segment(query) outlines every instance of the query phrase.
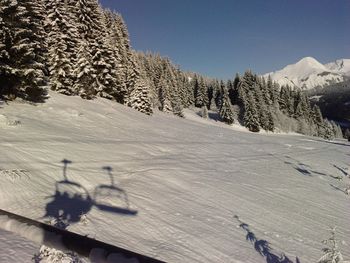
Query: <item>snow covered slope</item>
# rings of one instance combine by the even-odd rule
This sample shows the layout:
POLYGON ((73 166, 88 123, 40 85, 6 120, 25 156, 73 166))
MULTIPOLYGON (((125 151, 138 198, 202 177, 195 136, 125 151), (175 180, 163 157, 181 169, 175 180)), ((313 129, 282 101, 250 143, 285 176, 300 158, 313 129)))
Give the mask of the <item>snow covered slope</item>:
POLYGON ((332 71, 338 72, 347 76, 350 76, 350 59, 340 59, 330 63, 325 64, 326 68, 327 68, 332 71))
POLYGON ((270 75, 274 81, 278 82, 281 85, 288 85, 292 87, 299 87, 305 89, 311 89, 315 87, 322 87, 332 83, 336 83, 344 81, 344 77, 350 76, 350 59, 343 59, 330 63, 324 65, 319 62, 315 59, 311 57, 305 57, 296 63, 287 66, 281 70, 275 72, 271 72, 264 75, 264 77, 268 77, 270 75))
MULTIPOLYGON (((4 120, 0 128, 0 208, 15 213, 41 221, 54 221, 58 219, 68 230, 77 232, 169 262, 233 262, 266 263, 266 259, 257 252, 254 247, 263 248, 269 256, 285 254, 295 262, 296 255, 303 262, 316 262, 321 256, 322 240, 329 237, 329 226, 337 226, 340 248, 346 260, 350 258, 350 198, 342 191, 349 181, 345 176, 349 171, 349 143, 345 141, 328 142, 318 139, 301 136, 258 134, 236 131, 227 126, 212 125, 213 121, 195 120, 195 114, 188 120, 161 113, 157 113, 151 117, 104 99, 89 101, 74 97, 53 94, 47 103, 35 106, 17 102, 5 105, 0 110, 4 120), (257 238, 251 242, 245 239, 253 234, 257 238)), ((0 241, 0 258, 14 262, 28 262, 28 255, 34 252, 35 246, 9 234, 4 236, 0 233, 6 242, 0 241)))

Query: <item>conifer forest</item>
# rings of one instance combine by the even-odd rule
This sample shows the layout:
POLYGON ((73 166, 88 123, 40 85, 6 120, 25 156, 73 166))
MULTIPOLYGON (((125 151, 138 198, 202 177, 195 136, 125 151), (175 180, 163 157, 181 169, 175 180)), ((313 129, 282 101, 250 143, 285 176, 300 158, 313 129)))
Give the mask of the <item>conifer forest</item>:
POLYGON ((196 73, 183 71, 179 66, 173 64, 169 58, 154 54, 134 51, 131 46, 127 26, 119 13, 102 8, 96 0, 20 0, 2 0, 0 7, 0 96, 8 101, 18 98, 35 102, 44 102, 49 89, 70 96, 78 96, 89 100, 101 97, 120 103, 151 116, 155 109, 183 117, 183 108, 198 107, 203 111, 212 110, 218 113, 221 121, 230 124, 238 122, 253 132, 257 132, 261 129, 268 131, 291 131, 307 135, 318 136, 329 139, 343 136, 338 125, 323 118, 319 106, 310 104, 307 94, 297 89, 286 86, 280 86, 269 78, 259 77, 249 69, 241 76, 237 74, 231 79, 226 81, 206 77, 196 73))

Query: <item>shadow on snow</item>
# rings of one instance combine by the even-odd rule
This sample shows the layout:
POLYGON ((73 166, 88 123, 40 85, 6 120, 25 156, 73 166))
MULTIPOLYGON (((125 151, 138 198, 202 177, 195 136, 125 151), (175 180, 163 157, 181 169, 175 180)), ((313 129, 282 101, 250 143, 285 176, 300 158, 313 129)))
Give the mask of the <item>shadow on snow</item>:
MULTIPOLYGON (((270 244, 267 240, 261 239, 258 238, 255 234, 250 228, 249 225, 240 220, 240 219, 236 214, 234 217, 239 223, 239 227, 246 232, 246 240, 252 244, 254 248, 266 261, 266 263, 294 263, 291 259, 290 259, 283 253, 280 255, 273 251, 270 244)), ((295 263, 300 263, 301 263, 297 256, 296 259, 295 263)))
POLYGON ((71 224, 82 221, 82 217, 87 215, 91 210, 94 207, 102 211, 123 215, 136 216, 138 211, 130 209, 127 193, 121 188, 115 185, 111 167, 107 166, 101 168, 108 173, 111 183, 98 185, 94 190, 92 194, 83 186, 77 182, 69 180, 67 176, 67 166, 73 162, 65 159, 61 161, 63 164, 63 174, 64 180, 56 182, 55 187, 55 193, 47 198, 53 199, 46 205, 46 211, 44 218, 51 219, 55 222, 49 222, 53 225, 60 228, 65 229, 71 224), (112 204, 117 201, 118 205, 112 204))

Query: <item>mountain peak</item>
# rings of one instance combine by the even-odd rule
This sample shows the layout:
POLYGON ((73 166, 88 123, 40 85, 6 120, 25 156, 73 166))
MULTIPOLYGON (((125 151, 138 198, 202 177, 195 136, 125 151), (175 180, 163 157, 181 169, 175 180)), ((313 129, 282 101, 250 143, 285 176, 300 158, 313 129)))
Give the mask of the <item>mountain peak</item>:
POLYGON ((304 57, 295 64, 293 65, 305 65, 313 67, 324 67, 324 65, 323 65, 318 61, 314 58, 312 57, 304 57))
POLYGON ((321 86, 325 86, 329 84, 344 81, 344 76, 350 76, 350 59, 339 59, 334 62, 323 65, 313 57, 308 56, 301 59, 297 62, 295 64, 291 64, 278 71, 269 73, 264 75, 266 77, 270 74, 272 79, 281 85, 288 85, 293 87, 297 87, 307 89, 311 89, 315 87, 321 86))

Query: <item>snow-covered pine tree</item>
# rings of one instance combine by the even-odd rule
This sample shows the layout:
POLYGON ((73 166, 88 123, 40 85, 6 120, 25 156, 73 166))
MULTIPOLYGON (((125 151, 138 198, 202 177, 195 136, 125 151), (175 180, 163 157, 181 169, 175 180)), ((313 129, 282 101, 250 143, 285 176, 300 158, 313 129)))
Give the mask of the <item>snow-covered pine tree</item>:
POLYGON ((222 91, 222 87, 224 86, 223 82, 220 81, 220 82, 216 79, 214 82, 214 89, 213 87, 214 99, 216 108, 218 111, 221 107, 222 97, 223 96, 222 91))
POLYGON ((271 76, 269 75, 266 82, 266 87, 268 94, 269 92, 269 97, 271 100, 272 105, 273 105, 276 109, 278 105, 279 91, 278 84, 273 82, 271 76))
POLYGON ((271 97, 271 93, 269 92, 267 83, 265 78, 261 77, 263 78, 259 78, 260 86, 261 86, 262 94, 264 98, 265 103, 269 108, 272 104, 273 105, 272 99, 271 97))
POLYGON ((226 123, 230 125, 234 123, 234 115, 230 101, 227 89, 225 87, 222 92, 223 96, 222 97, 221 107, 219 113, 222 120, 226 123))
POLYGON ((92 98, 96 92, 92 89, 88 89, 87 87, 91 87, 94 81, 93 76, 96 76, 95 71, 91 64, 91 60, 90 55, 86 41, 81 41, 80 46, 77 53, 77 59, 76 66, 73 73, 76 78, 73 87, 74 93, 79 95, 84 98, 92 98))
POLYGON ((116 28, 120 29, 118 33, 119 35, 119 45, 118 43, 120 58, 120 64, 122 72, 124 73, 122 77, 122 82, 124 82, 125 87, 128 93, 130 94, 135 86, 137 80, 140 73, 137 70, 137 66, 136 57, 132 53, 130 45, 129 33, 125 22, 120 14, 117 14, 115 17, 116 28))
POLYGON ((169 96, 168 92, 169 88, 167 79, 163 76, 160 81, 159 84, 160 85, 158 93, 159 100, 160 104, 159 109, 160 110, 164 112, 173 112, 173 110, 169 96))
POLYGON ((326 119, 324 121, 324 133, 323 138, 328 139, 326 140, 331 140, 335 138, 335 136, 332 124, 326 119))
POLYGON ((215 104, 218 110, 220 110, 222 106, 224 94, 225 90, 227 90, 225 83, 221 80, 219 83, 215 92, 215 104))
POLYGON ((298 119, 299 118, 304 118, 308 120, 309 120, 310 116, 311 109, 308 100, 307 96, 300 91, 298 89, 295 94, 294 107, 295 111, 294 113, 294 117, 298 119))
POLYGON ((344 137, 350 141, 350 130, 347 128, 344 133, 344 137))
POLYGON ((268 131, 272 131, 272 133, 275 129, 275 123, 273 115, 271 111, 271 107, 270 110, 267 111, 267 115, 268 121, 267 127, 266 127, 268 131))
POLYGON ((294 108, 294 99, 292 93, 292 89, 288 86, 282 86, 280 92, 279 100, 278 100, 280 108, 281 111, 285 114, 290 117, 293 117, 295 111, 294 108))
POLYGON ((64 2, 60 0, 45 0, 45 7, 47 14, 45 25, 45 29, 48 35, 48 59, 51 84, 51 89, 63 94, 69 95, 73 95, 77 94, 77 91, 73 90, 73 85, 75 81, 75 77, 73 71, 75 67, 79 36, 78 33, 74 16, 73 6, 68 4, 69 2, 64 2))
POLYGON ((317 262, 318 263, 342 263, 343 261, 343 257, 338 247, 338 241, 336 238, 336 228, 334 227, 335 228, 331 228, 331 235, 327 240, 323 240, 322 243, 326 245, 322 250, 324 254, 317 262))
MULTIPOLYGON (((116 90, 117 94, 116 93, 115 99, 120 103, 125 103, 128 92, 126 84, 126 76, 125 78, 126 71, 126 67, 127 61, 123 61, 122 57, 123 41, 123 34, 120 27, 122 26, 118 20, 120 15, 116 13, 109 10, 104 10, 104 18, 107 32, 106 41, 107 39, 107 44, 113 54, 113 57, 117 60, 113 62, 118 64, 115 65, 116 90)), ((131 56, 131 53, 127 54, 124 50, 124 55, 131 56)), ((139 63, 143 63, 139 60, 143 58, 138 57, 139 63)))
POLYGON ((208 102, 207 109, 211 110, 210 109, 212 108, 214 96, 214 80, 213 82, 212 80, 208 82, 207 94, 208 96, 208 102))
POLYGON ((259 132, 260 129, 259 124, 259 119, 258 112, 257 112, 255 100, 252 93, 250 92, 247 93, 247 98, 244 106, 245 110, 244 113, 243 122, 244 126, 248 128, 250 131, 255 132, 259 132))
POLYGON ((341 128, 338 124, 333 121, 330 121, 331 125, 332 125, 333 133, 336 139, 337 138, 343 138, 343 136, 341 128))
POLYGON ((180 117, 184 118, 183 107, 180 101, 178 100, 171 103, 172 104, 173 114, 180 117))
POLYGON ((208 110, 206 106, 203 106, 202 109, 201 113, 201 117, 205 119, 208 119, 208 110))
POLYGON ((0 7, 0 22, 1 26, 0 31, 0 96, 14 97, 19 96, 23 98, 37 101, 42 100, 46 92, 45 86, 47 81, 45 75, 44 54, 45 48, 43 24, 43 13, 41 1, 34 2, 27 0, 18 1, 14 0, 2 0, 0 7))
POLYGON ((88 98, 92 98, 95 94, 105 98, 112 99, 117 97, 118 93, 117 87, 118 79, 117 73, 118 63, 112 48, 109 44, 110 40, 107 30, 106 21, 106 17, 104 13, 96 0, 76 0, 76 9, 78 21, 78 29, 83 42, 84 39, 88 45, 88 50, 90 54, 91 66, 94 71, 94 75, 90 75, 93 79, 92 86, 88 87, 84 87, 84 89, 79 91, 81 96, 88 98))
POLYGON ((204 105, 208 105, 208 101, 207 88, 205 84, 204 80, 202 76, 197 76, 195 84, 195 106, 200 108, 204 106, 204 105))
POLYGON ((139 111, 148 115, 152 115, 153 114, 153 110, 151 101, 150 96, 149 87, 141 77, 137 82, 135 87, 131 93, 128 103, 128 106, 139 111))
POLYGON ((189 107, 193 102, 192 94, 193 94, 189 81, 185 74, 184 74, 179 70, 178 75, 179 73, 179 78, 178 82, 182 83, 181 84, 180 91, 181 102, 184 107, 189 107))
POLYGON ((315 122, 316 128, 316 136, 324 137, 325 135, 324 122, 320 108, 315 104, 312 109, 312 120, 314 124, 315 122))
POLYGON ((254 74, 249 70, 244 73, 244 74, 240 79, 239 77, 239 81, 240 82, 233 84, 237 86, 237 104, 239 107, 239 114, 238 118, 244 123, 246 108, 249 104, 248 99, 248 94, 251 92, 252 88, 256 83, 256 79, 254 74))
POLYGON ((265 97, 263 94, 262 85, 263 84, 259 83, 253 85, 253 94, 255 98, 257 111, 258 112, 259 120, 259 126, 265 130, 269 130, 269 124, 268 108, 267 101, 266 103, 265 97))

